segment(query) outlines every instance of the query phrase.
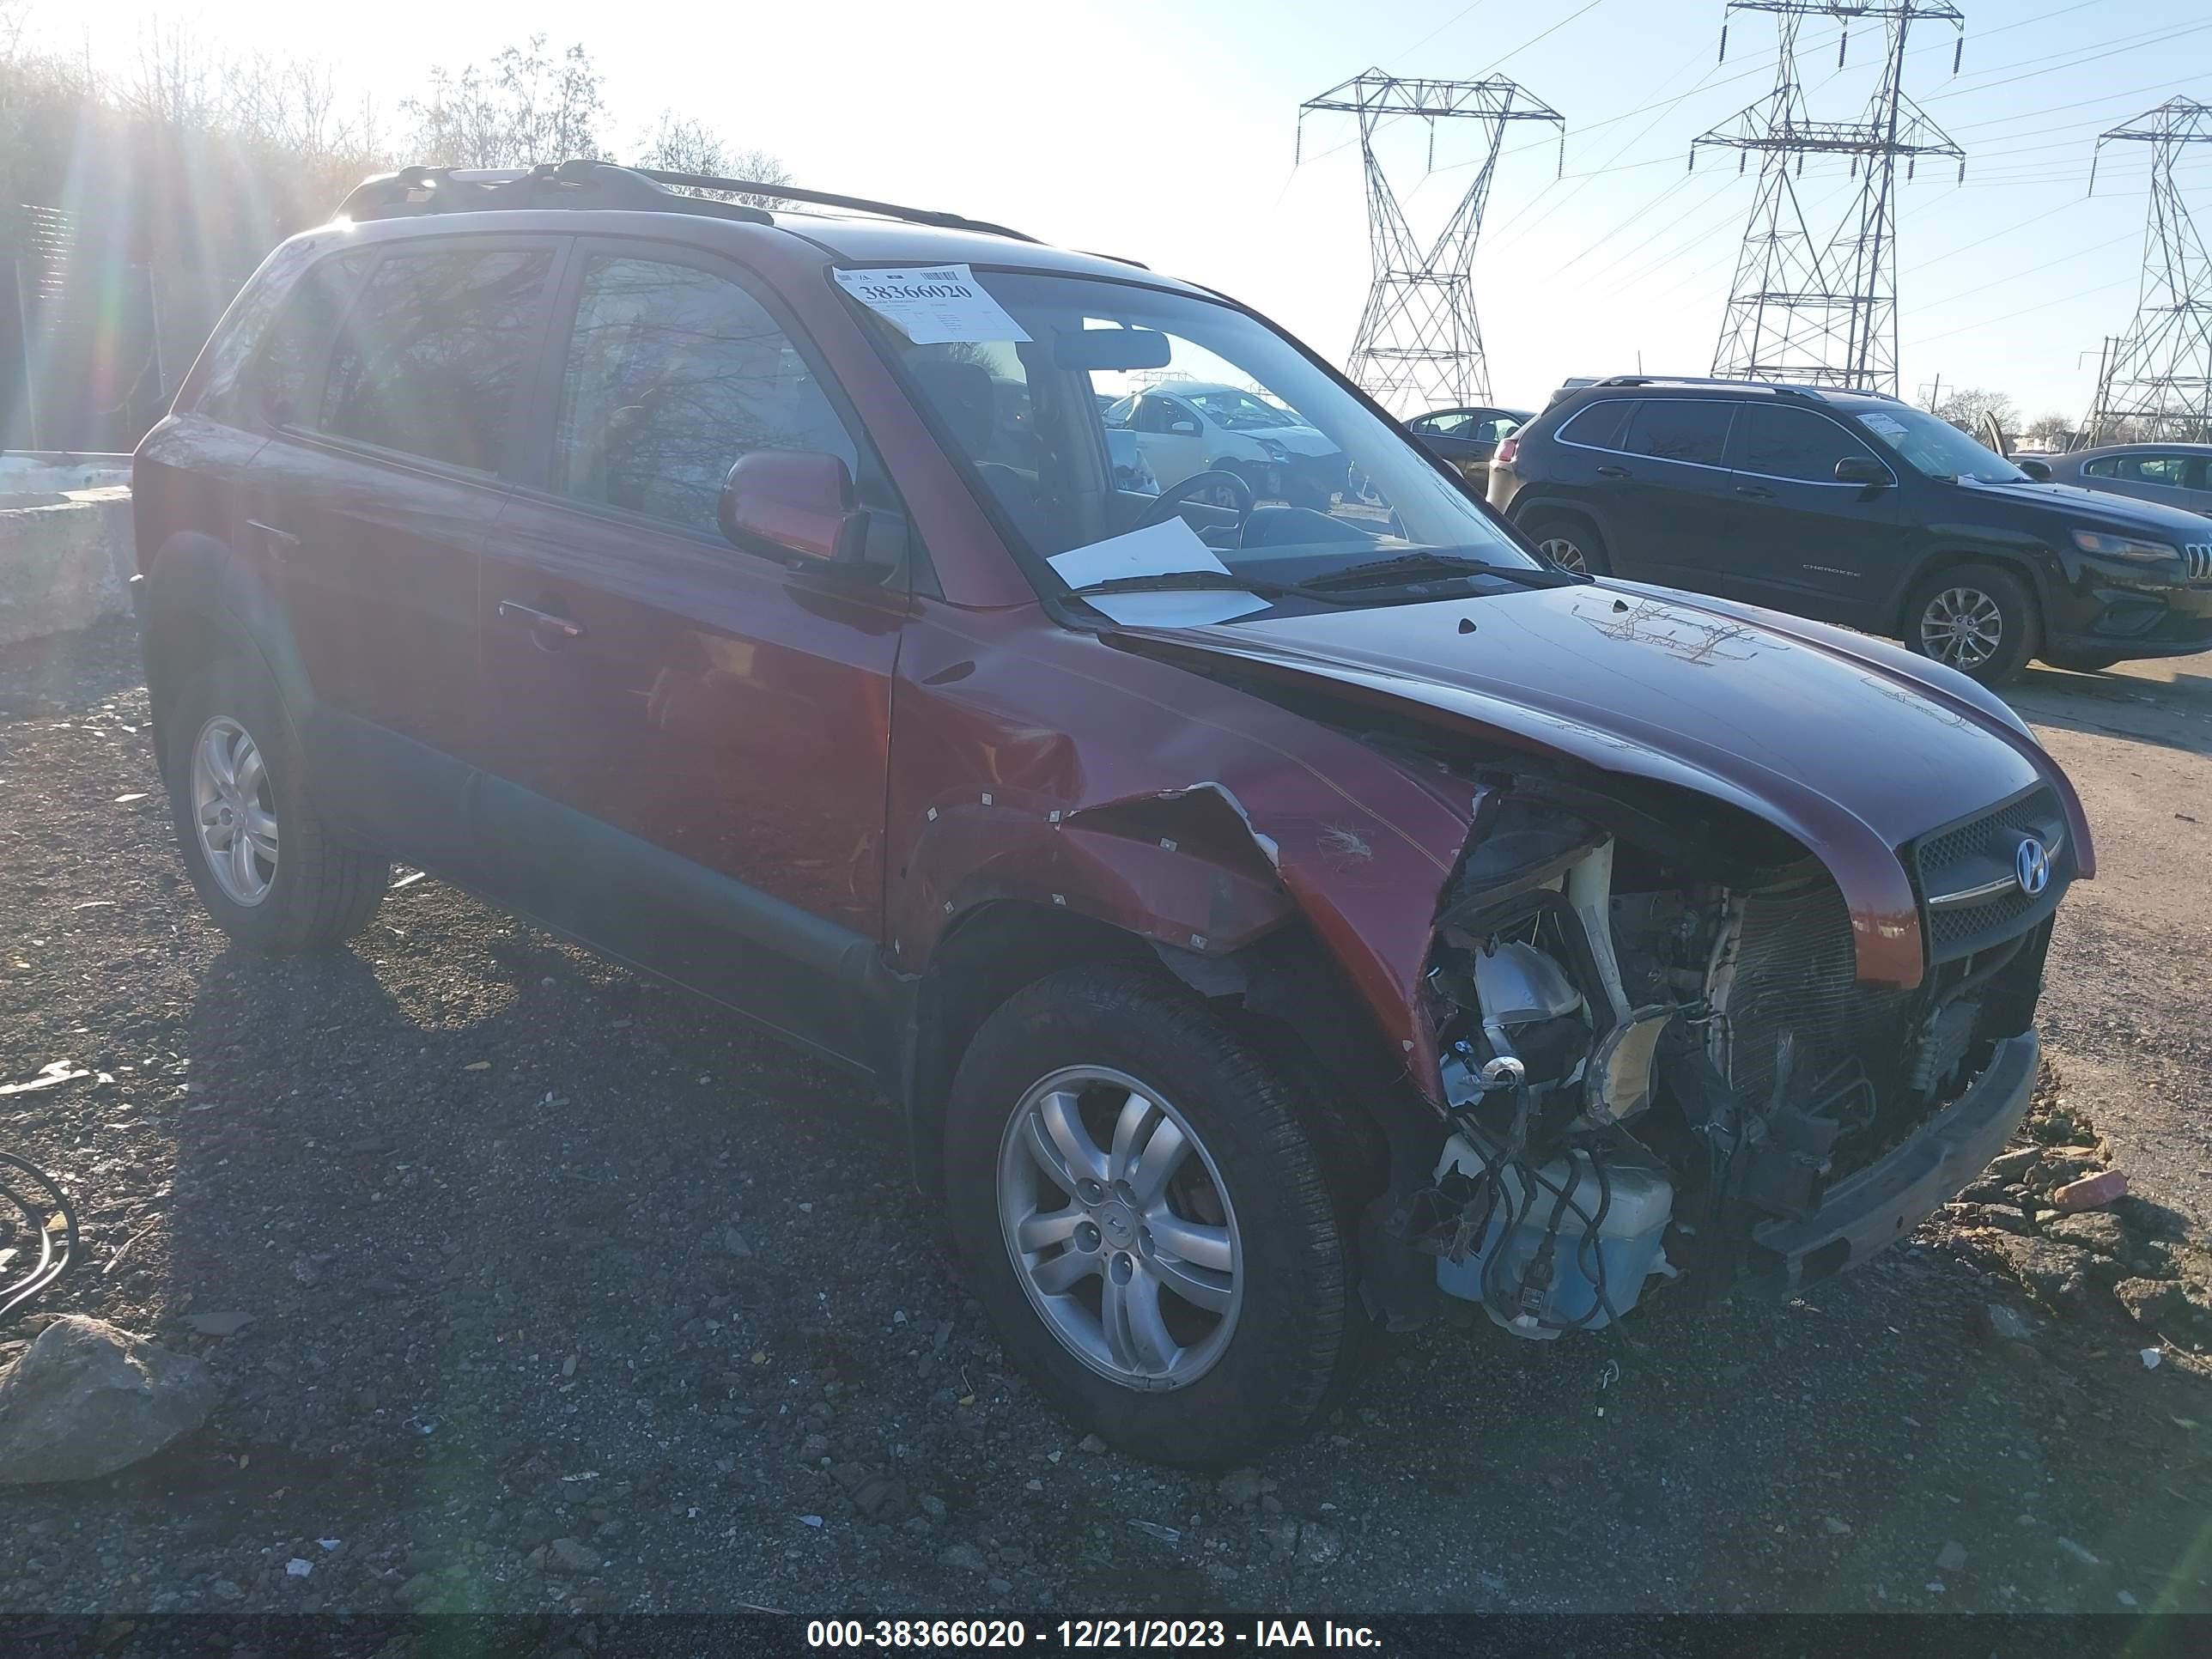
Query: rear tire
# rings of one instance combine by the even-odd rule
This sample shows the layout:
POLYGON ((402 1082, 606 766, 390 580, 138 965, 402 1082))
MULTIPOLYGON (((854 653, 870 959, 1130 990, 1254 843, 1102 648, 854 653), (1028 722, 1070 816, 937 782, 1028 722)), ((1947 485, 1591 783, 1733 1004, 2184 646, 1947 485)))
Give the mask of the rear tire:
POLYGON ((1985 685, 2000 685, 2014 679, 2040 647, 2040 619, 2033 596, 2021 578, 2003 567, 1971 562, 1939 570, 1918 583, 1905 609, 1905 639, 1909 649, 1957 669, 1985 685))
POLYGON ((983 1023, 954 1080, 945 1139, 947 1215, 972 1287, 993 1318, 1010 1358, 1075 1425, 1139 1455, 1190 1467, 1234 1464, 1305 1428, 1355 1363, 1361 1312, 1353 1301, 1351 1229, 1288 1080, 1243 1038, 1182 988, 1116 965, 1070 968, 1023 989, 983 1023), (1181 1150, 1169 1176, 1156 1174, 1162 1146, 1181 1150))
POLYGON ((193 672, 180 684, 163 724, 169 739, 162 766, 179 845, 189 875, 212 920, 241 945, 266 954, 334 947, 365 927, 387 889, 390 866, 333 841, 307 795, 299 746, 270 678, 260 665, 226 653, 193 672))
POLYGON ((1546 559, 1561 568, 1599 577, 1613 574, 1608 549, 1594 525, 1574 514, 1538 510, 1520 521, 1520 526, 1546 559))

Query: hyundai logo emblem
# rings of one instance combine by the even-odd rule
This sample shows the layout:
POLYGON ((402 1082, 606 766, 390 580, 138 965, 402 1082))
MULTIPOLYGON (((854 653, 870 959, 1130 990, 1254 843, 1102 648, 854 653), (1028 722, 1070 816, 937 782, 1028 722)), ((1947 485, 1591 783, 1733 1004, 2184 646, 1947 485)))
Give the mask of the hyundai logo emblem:
POLYGON ((2015 853, 2015 878, 2021 893, 2031 897, 2040 894, 2048 885, 2051 872, 2047 850, 2040 841, 2031 836, 2021 838, 2015 853))

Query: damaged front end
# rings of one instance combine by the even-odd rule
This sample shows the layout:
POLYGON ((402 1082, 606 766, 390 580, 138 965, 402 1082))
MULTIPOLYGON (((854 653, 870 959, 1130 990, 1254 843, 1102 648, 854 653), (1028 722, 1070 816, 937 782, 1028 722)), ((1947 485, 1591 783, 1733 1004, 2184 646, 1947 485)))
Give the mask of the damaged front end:
POLYGON ((2034 1071, 2032 1024, 2053 910, 2072 871, 2057 799, 2041 788, 1902 849, 1929 947, 1921 982, 1910 988, 1861 980, 1850 910, 1829 872, 1787 835, 1733 808, 1660 790, 1590 790, 1543 776, 1482 777, 1466 853, 1440 902, 1424 990, 1440 1052, 1448 1124, 1426 1184, 1393 1192, 1381 1207, 1387 1244, 1432 1259, 1436 1289, 1480 1305, 1509 1331, 1538 1340, 1610 1325, 1656 1289, 1678 1281, 1707 1297, 1744 1286, 1784 1293, 1887 1244, 1969 1182, 2021 1115, 2034 1071), (2048 881, 2032 893, 1998 879, 2024 839, 2048 849, 2048 881))

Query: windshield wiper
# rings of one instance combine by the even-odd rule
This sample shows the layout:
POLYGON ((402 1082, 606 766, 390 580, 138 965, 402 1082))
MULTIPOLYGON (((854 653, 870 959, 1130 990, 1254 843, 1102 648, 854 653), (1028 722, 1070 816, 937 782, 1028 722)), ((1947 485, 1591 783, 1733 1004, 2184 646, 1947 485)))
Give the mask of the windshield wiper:
POLYGON ((1458 575, 1492 575, 1529 586, 1549 586, 1575 584, 1585 579, 1547 567, 1508 566, 1458 555, 1434 552, 1413 552, 1354 564, 1316 579, 1307 585, 1316 589, 1380 584, 1398 577, 1412 582, 1425 577, 1446 577, 1458 575))
POLYGON ((1337 605, 1350 602, 1337 594, 1324 592, 1307 585, 1277 582, 1226 571, 1194 570, 1133 574, 1107 579, 1070 589, 1067 597, 1085 598, 1094 595, 1161 591, 1243 591, 1268 599, 1295 596, 1337 605))

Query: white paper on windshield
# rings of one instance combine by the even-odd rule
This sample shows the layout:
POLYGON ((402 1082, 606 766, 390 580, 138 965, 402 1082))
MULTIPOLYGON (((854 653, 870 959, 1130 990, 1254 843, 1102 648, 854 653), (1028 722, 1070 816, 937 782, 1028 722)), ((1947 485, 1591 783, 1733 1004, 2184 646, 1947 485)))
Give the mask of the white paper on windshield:
POLYGON ((1907 429, 1903 424, 1887 414, 1873 412, 1859 414, 1858 418, 1863 425, 1887 439, 1893 441, 1902 440, 1908 436, 1907 429))
POLYGON ((960 342, 1030 341, 1030 337, 973 275, 966 263, 935 268, 832 270, 836 282, 863 303, 890 320, 915 344, 960 342))
MULTIPOLYGON (((1180 516, 1051 557, 1048 562, 1063 580, 1074 587, 1116 578, 1199 571, 1227 574, 1227 568, 1180 516)), ((1225 621, 1268 609, 1268 602, 1248 592, 1227 589, 1086 595, 1084 601, 1115 622, 1131 626, 1191 626, 1225 621)))

